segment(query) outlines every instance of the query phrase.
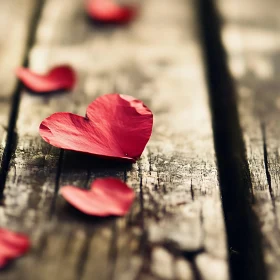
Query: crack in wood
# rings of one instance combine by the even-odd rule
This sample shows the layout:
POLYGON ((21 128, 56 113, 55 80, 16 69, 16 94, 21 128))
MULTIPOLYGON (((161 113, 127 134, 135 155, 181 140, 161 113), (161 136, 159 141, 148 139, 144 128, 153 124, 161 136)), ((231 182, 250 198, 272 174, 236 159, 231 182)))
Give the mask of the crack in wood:
POLYGON ((269 191, 271 199, 272 202, 275 215, 276 215, 275 197, 274 192, 272 188, 271 175, 269 170, 268 157, 267 147, 266 130, 264 122, 261 126, 262 135, 263 143, 263 148, 264 162, 266 175, 267 181, 269 187, 269 191))
POLYGON ((113 280, 115 279, 114 274, 115 276, 116 263, 118 251, 117 248, 118 232, 117 223, 115 220, 112 224, 112 235, 110 247, 108 257, 109 262, 108 273, 108 279, 113 280))
MULTIPOLYGON (((83 244, 83 246, 80 253, 79 261, 77 265, 76 272, 77 279, 83 279, 84 272, 85 270, 86 262, 87 256, 88 258, 90 247, 89 249, 89 244, 91 240, 92 236, 89 232, 86 232, 86 238, 83 244)), ((70 241, 71 243, 71 240, 70 241)))
MULTIPOLYGON (((50 211, 50 219, 52 219, 55 213, 56 207, 56 203, 59 190, 60 186, 60 179, 62 171, 64 158, 64 150, 62 149, 60 149, 58 162, 57 165, 57 170, 55 179, 55 183, 54 194, 53 198, 51 202, 50 211)), ((90 178, 87 178, 87 183, 89 179, 90 178)))
POLYGON ((276 199, 272 186, 271 176, 270 171, 268 159, 267 142, 266 130, 265 123, 262 123, 261 128, 262 135, 263 141, 263 150, 264 160, 265 170, 268 186, 270 196, 273 209, 275 226, 274 230, 279 233, 280 233, 279 229, 279 225, 277 217, 276 199))
POLYGON ((140 206, 140 226, 143 231, 144 231, 145 228, 144 223, 144 205, 143 188, 143 177, 141 165, 141 161, 137 163, 138 165, 138 172, 139 182, 139 186, 140 194, 139 192, 140 206))

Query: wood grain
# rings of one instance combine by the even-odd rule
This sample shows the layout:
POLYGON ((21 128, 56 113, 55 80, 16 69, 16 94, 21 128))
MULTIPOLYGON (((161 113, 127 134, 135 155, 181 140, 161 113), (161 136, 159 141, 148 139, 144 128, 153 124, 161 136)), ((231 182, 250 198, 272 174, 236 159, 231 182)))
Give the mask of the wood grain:
POLYGON ((35 45, 30 52, 30 68, 42 73, 55 64, 69 63, 77 69, 79 76, 78 84, 73 92, 50 96, 36 96, 23 92, 17 124, 18 140, 16 151, 10 165, 5 192, 6 198, 2 224, 31 234, 33 242, 32 252, 14 265, 12 269, 5 271, 5 279, 73 279, 209 279, 206 261, 210 260, 217 269, 210 272, 218 279, 227 280, 228 276, 226 243, 212 136, 212 132, 198 31, 194 28, 198 20, 194 11, 196 1, 172 0, 148 0, 141 2, 141 16, 129 26, 105 26, 93 24, 86 17, 82 1, 69 0, 66 5, 64 0, 47 0, 37 33, 35 45), (152 138, 141 158, 136 164, 130 165, 117 162, 110 162, 82 154, 56 149, 43 142, 38 135, 38 126, 44 118, 57 111, 67 111, 84 115, 87 105, 99 95, 114 91, 132 95, 144 101, 154 111, 155 123, 152 138), (94 178, 108 176, 120 177, 133 187, 137 194, 137 199, 128 217, 104 219, 85 217, 66 204, 57 192, 59 187, 69 183, 86 189, 94 178))
POLYGON ((280 73, 279 52, 280 54, 279 39, 280 21, 278 16, 280 9, 279 1, 248 1, 216 1, 224 22, 222 33, 223 40, 228 56, 228 62, 238 94, 238 107, 240 120, 246 145, 247 156, 253 188, 252 192, 254 200, 252 205, 260 221, 263 238, 263 248, 265 255, 265 262, 268 274, 268 279, 279 279, 280 275, 279 262, 280 258, 279 251, 280 246, 279 239, 279 171, 279 129, 277 124, 280 116, 279 106, 280 90, 279 77, 280 73))
POLYGON ((2 162, 3 151, 6 145, 6 136, 9 124, 9 117, 12 110, 11 105, 17 86, 17 80, 14 73, 15 68, 23 64, 28 43, 31 27, 31 22, 36 9, 36 0, 16 0, 14 1, 1 1, 0 6, 0 82, 1 86, 0 97, 0 139, 1 143, 0 148, 0 161, 2 162))

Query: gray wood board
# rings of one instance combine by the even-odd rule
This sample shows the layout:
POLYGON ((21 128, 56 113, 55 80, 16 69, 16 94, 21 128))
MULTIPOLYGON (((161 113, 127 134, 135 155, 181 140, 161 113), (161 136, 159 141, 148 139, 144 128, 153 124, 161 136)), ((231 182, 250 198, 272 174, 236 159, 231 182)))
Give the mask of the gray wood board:
POLYGON ((3 223, 11 228, 27 232, 32 236, 33 248, 29 255, 21 259, 5 272, 5 279, 60 279, 195 279, 198 272, 200 279, 228 279, 226 241, 214 153, 211 124, 200 44, 195 27, 198 20, 194 12, 195 1, 173 0, 148 0, 141 2, 141 16, 129 26, 108 27, 93 24, 86 17, 82 1, 69 0, 65 6, 65 0, 47 0, 37 33, 35 45, 30 52, 30 68, 43 73, 52 66, 62 63, 69 63, 77 69, 79 77, 77 87, 71 92, 53 96, 36 96, 23 92, 17 124, 18 140, 16 152, 11 162, 5 191, 6 203, 2 216, 3 223), (135 96, 143 101, 154 111, 155 123, 152 137, 140 160, 134 166, 98 159, 90 156, 68 151, 63 152, 43 142, 38 135, 39 124, 44 118, 57 111, 66 111, 84 115, 87 105, 100 95, 114 91, 135 96), (130 214, 123 218, 109 218, 105 219, 85 217, 65 203, 56 191, 57 187, 69 184, 85 188, 96 178, 105 176, 120 177, 133 187, 137 194, 137 199, 130 214))
POLYGON ((23 63, 29 38, 33 16, 36 11, 36 0, 15 0, 13 1, 1 1, 0 6, 0 44, 1 48, 0 53, 0 82, 1 86, 0 95, 0 139, 1 143, 0 148, 0 159, 2 162, 3 151, 6 144, 6 139, 9 122, 9 117, 11 109, 11 104, 17 85, 17 80, 15 74, 16 67, 21 66, 23 63))
POLYGON ((279 263, 280 259, 279 204, 279 138, 280 132, 278 124, 280 116, 279 102, 280 98, 280 84, 279 80, 280 74, 280 39, 279 35, 280 27, 280 21, 279 17, 280 7, 279 1, 272 0, 268 1, 216 1, 224 23, 222 30, 223 41, 228 57, 228 63, 238 94, 238 107, 240 120, 246 145, 247 155, 253 186, 253 207, 260 221, 263 238, 263 247, 268 275, 268 279, 280 279, 279 263))

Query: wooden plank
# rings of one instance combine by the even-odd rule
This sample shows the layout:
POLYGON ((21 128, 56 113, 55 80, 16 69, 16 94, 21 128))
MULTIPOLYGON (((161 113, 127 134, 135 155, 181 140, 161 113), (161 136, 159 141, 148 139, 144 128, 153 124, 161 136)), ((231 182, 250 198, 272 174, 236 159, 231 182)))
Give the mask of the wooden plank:
POLYGON ((11 94, 15 91, 17 79, 14 74, 15 68, 22 64, 25 57, 25 53, 29 37, 31 20, 33 19, 36 6, 36 1, 32 0, 16 0, 14 1, 2 1, 1 6, 0 33, 1 31, 0 42, 1 46, 0 61, 0 77, 1 91, 0 93, 1 99, 11 99, 11 94))
POLYGON ((18 261, 12 269, 5 271, 5 279, 55 279, 184 279, 207 278, 208 267, 202 261, 209 259, 217 268, 217 279, 228 279, 226 243, 212 137, 212 133, 198 32, 194 28, 198 20, 194 12, 195 1, 173 0, 166 1, 154 0, 143 1, 140 17, 128 27, 104 27, 93 25, 86 18, 82 1, 69 0, 66 5, 64 0, 47 0, 37 34, 35 45, 30 54, 30 68, 44 72, 50 67, 59 63, 71 63, 79 72, 79 83, 73 92, 54 96, 36 96, 23 92, 17 125, 18 143, 15 155, 11 162, 5 193, 7 198, 3 218, 9 227, 25 231, 32 235, 33 249, 29 256, 18 261), (114 91, 132 95, 144 101, 154 112, 155 124, 152 138, 140 160, 132 166, 103 160, 73 152, 61 151, 46 144, 38 137, 38 127, 41 121, 53 112, 66 111, 84 115, 87 105, 99 95, 114 91), (71 184, 86 188, 95 177, 112 176, 122 178, 136 190, 137 200, 131 212, 127 217, 115 219, 102 219, 85 217, 67 205, 55 190, 60 186, 71 184), (164 269, 159 268, 164 263, 164 269))
POLYGON ((279 107, 280 93, 279 76, 280 72, 279 63, 279 40, 280 22, 279 18, 280 6, 279 2, 274 0, 266 1, 233 1, 216 1, 218 7, 224 22, 222 33, 223 42, 228 56, 228 63, 238 94, 238 105, 239 115, 245 141, 254 197, 253 206, 260 222, 263 239, 263 247, 268 279, 279 279, 280 275, 279 263, 280 259, 279 202, 279 129, 277 124, 280 114, 279 107))
MULTIPOLYGON (((1 45, 0 54, 0 83, 1 87, 0 94, 0 143, 1 141, 0 150, 0 160, 2 163, 2 158, 5 146, 6 146, 6 136, 9 125, 9 116, 12 110, 11 105, 17 85, 17 80, 14 74, 15 68, 23 64, 30 33, 30 24, 36 9, 36 0, 16 0, 14 1, 1 1, 0 6, 0 47, 1 45)), ((1 166, 2 171, 3 166, 1 166)))

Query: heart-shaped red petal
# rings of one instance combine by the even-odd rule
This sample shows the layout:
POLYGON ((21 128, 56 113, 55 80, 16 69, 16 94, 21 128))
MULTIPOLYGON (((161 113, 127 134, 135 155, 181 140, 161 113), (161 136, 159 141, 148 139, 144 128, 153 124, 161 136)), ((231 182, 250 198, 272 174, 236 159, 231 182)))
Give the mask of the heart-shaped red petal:
POLYGON ((63 197, 73 206, 82 212, 89 215, 98 216, 122 216, 126 214, 129 210, 135 198, 135 194, 133 190, 121 181, 115 178, 105 178, 103 179, 98 179, 93 182, 90 190, 83 190, 76 187, 70 186, 65 186, 61 188, 60 192, 63 197))
POLYGON ((27 252, 30 246, 29 238, 26 236, 22 234, 16 233, 9 230, 0 228, 0 268, 2 268, 10 261, 21 256, 27 252))
POLYGON ((137 160, 141 155, 151 135, 153 123, 153 113, 140 101, 130 96, 115 94, 107 94, 98 98, 88 106, 86 117, 83 117, 69 113, 56 113, 45 119, 40 126, 40 136, 47 142, 54 146, 65 149, 88 153, 100 156, 122 159, 133 161, 137 160))
POLYGON ((93 19, 101 22, 110 23, 126 23, 132 20, 136 15, 136 8, 127 6, 120 6, 112 0, 89 0, 86 7, 88 15, 93 19))
POLYGON ((16 73, 17 77, 21 80, 26 87, 34 92, 41 93, 52 92, 62 90, 70 90, 74 87, 76 80, 76 75, 74 70, 72 67, 65 65, 59 66, 51 69, 47 74, 43 75, 38 74, 33 72, 26 68, 17 68, 16 73))

